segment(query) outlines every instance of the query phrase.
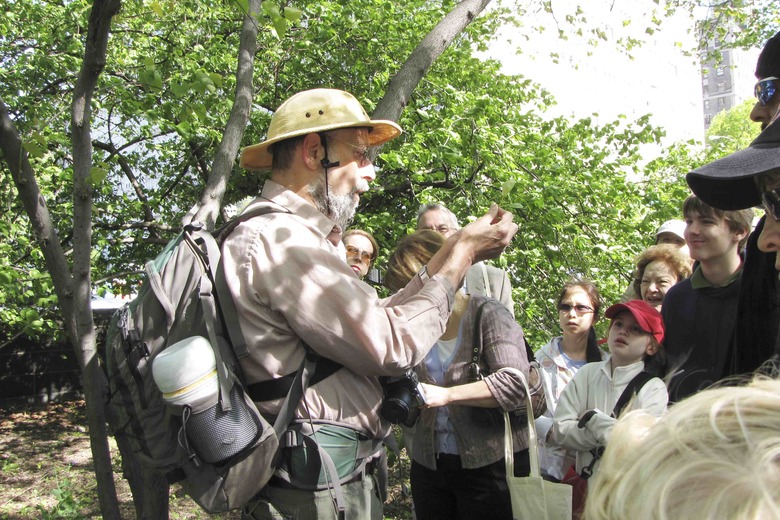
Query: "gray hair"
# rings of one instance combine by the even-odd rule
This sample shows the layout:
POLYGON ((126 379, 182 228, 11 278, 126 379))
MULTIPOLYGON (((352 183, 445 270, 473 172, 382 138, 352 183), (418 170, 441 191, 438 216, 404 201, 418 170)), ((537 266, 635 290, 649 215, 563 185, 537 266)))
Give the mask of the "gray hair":
POLYGON ((450 222, 450 226, 455 230, 461 229, 455 214, 442 204, 438 203, 429 203, 427 204, 422 204, 418 210, 417 215, 417 227, 419 228, 420 221, 422 216, 426 213, 430 211, 440 211, 445 214, 449 216, 450 222))

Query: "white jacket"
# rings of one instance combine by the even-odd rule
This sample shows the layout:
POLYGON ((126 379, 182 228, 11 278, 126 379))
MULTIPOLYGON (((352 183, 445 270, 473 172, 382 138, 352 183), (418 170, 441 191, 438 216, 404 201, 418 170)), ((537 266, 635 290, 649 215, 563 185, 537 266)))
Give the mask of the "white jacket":
MULTIPOLYGON (((544 414, 536 418, 535 423, 538 441, 540 469, 542 473, 549 475, 559 480, 563 478, 570 465, 574 463, 574 453, 570 452, 555 443, 547 443, 546 438, 553 425, 553 417, 559 400, 564 388, 573 378, 578 369, 569 367, 561 353, 562 336, 553 339, 535 353, 535 357, 541 368, 540 372, 547 403, 547 409, 544 414)), ((609 355, 602 352, 602 360, 609 355)))
MULTIPOLYGON (((576 450, 576 469, 578 473, 589 464, 592 458, 591 450, 606 445, 612 428, 617 420, 611 416, 617 401, 628 384, 636 375, 644 369, 644 362, 640 361, 631 365, 616 368, 612 374, 609 358, 603 362, 587 364, 579 370, 570 384, 566 386, 558 402, 554 417, 554 434, 556 442, 569 449, 576 450), (584 428, 577 427, 580 417, 589 410, 595 410, 596 414, 588 421, 584 428)), ((624 411, 643 409, 655 416, 660 416, 665 413, 668 401, 667 388, 661 379, 654 377, 644 385, 633 402, 629 402, 624 411)))

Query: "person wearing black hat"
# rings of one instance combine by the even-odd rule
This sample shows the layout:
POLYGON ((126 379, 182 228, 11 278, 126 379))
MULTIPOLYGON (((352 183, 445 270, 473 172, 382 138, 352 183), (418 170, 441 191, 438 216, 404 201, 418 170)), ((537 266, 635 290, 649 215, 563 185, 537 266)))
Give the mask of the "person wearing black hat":
POLYGON ((245 516, 256 518, 293 518, 304 520, 347 518, 382 519, 382 442, 390 431, 390 423, 378 414, 384 393, 379 376, 402 376, 422 360, 444 331, 454 304, 455 290, 474 261, 498 257, 518 230, 510 214, 493 205, 489 212, 454 235, 404 289, 391 298, 381 300, 373 288, 358 278, 345 260, 345 245, 340 241, 362 195, 376 176, 370 151, 402 133, 396 122, 370 119, 358 100, 346 91, 316 88, 295 94, 279 106, 272 117, 266 140, 242 150, 240 166, 252 170, 271 169, 261 194, 248 205, 244 213, 268 208, 272 211, 244 220, 224 241, 222 258, 225 276, 249 353, 239 360, 252 397, 261 413, 278 416, 283 399, 250 390, 267 381, 275 382, 298 371, 304 360, 332 360, 330 373, 316 372, 294 412, 293 424, 281 437, 280 465, 269 484, 244 510, 245 516))
POLYGON ((780 108, 780 96, 775 94, 780 85, 780 32, 767 41, 758 58, 755 74, 758 81, 755 86, 754 91, 757 100, 750 114, 751 120, 761 123, 762 131, 766 128, 777 113, 780 108))
MULTIPOLYGON (((763 205, 766 215, 760 219, 747 244, 737 311, 737 318, 730 358, 729 375, 753 372, 763 366, 768 359, 777 360, 780 353, 780 263, 777 252, 780 248, 780 226, 773 215, 780 217, 780 211, 776 211, 778 183, 774 182, 780 169, 780 125, 777 121, 780 111, 780 32, 768 40, 759 57, 755 73, 758 81, 755 87, 756 103, 750 115, 752 120, 761 123, 763 131, 747 148, 696 169, 686 176, 689 187, 701 200, 718 209, 733 210, 763 205)), ((775 362, 764 367, 771 372, 779 364, 775 362)))

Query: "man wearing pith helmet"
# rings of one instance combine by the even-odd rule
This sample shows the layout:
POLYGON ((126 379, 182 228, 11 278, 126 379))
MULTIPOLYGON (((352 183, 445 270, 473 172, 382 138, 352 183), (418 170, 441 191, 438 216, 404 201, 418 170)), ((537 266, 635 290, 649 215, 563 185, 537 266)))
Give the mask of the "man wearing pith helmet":
POLYGON ((321 356, 309 387, 294 412, 294 425, 281 438, 280 465, 266 488, 245 510, 246 517, 313 519, 331 518, 382 519, 384 441, 391 425, 379 415, 384 393, 379 376, 401 376, 421 361, 443 332, 453 305, 455 289, 473 262, 499 256, 518 229, 510 214, 493 205, 487 213, 452 237, 408 286, 388 299, 380 299, 373 288, 360 280, 345 261, 341 236, 375 174, 370 151, 401 134, 401 128, 393 121, 371 120, 355 97, 337 89, 313 89, 295 94, 278 107, 271 121, 265 141, 243 149, 239 163, 245 168, 272 170, 259 196, 243 211, 250 212, 266 206, 274 211, 243 221, 223 244, 224 269, 249 353, 240 360, 251 395, 262 414, 277 416, 285 393, 257 391, 298 370, 308 349, 321 356))

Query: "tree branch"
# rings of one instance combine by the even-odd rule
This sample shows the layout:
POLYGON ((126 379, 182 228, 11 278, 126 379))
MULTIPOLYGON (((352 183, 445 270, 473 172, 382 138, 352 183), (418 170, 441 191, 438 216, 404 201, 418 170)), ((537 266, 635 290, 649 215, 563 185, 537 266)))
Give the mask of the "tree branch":
POLYGON ((375 119, 383 119, 398 121, 403 110, 409 102, 412 93, 433 63, 447 48, 458 35, 481 13, 492 0, 464 0, 459 3, 432 29, 414 50, 404 64, 390 81, 385 95, 378 104, 372 115, 375 119))
POLYGON ((257 45, 258 25, 256 20, 261 6, 261 0, 249 0, 247 13, 244 18, 238 53, 235 99, 223 134, 223 138, 217 150, 206 187, 198 204, 183 218, 183 225, 193 220, 203 222, 209 229, 213 228, 235 163, 239 148, 250 114, 253 96, 253 78, 254 56, 257 45))
MULTIPOLYGON (((93 144, 98 148, 109 152, 112 156, 116 156, 120 168, 130 183, 138 198, 141 201, 145 219, 150 222, 154 221, 155 217, 145 193, 126 158, 119 152, 113 144, 107 143, 103 143, 99 141, 93 141, 93 144)), ((152 228, 149 233, 156 234, 156 231, 152 228)))
POLYGON ((25 210, 29 217, 35 239, 43 253, 47 269, 53 280, 61 309, 65 312, 73 313, 72 303, 73 299, 73 282, 57 232, 36 179, 26 151, 24 151, 22 141, 14 124, 9 115, 9 109, 0 98, 0 147, 25 210))

